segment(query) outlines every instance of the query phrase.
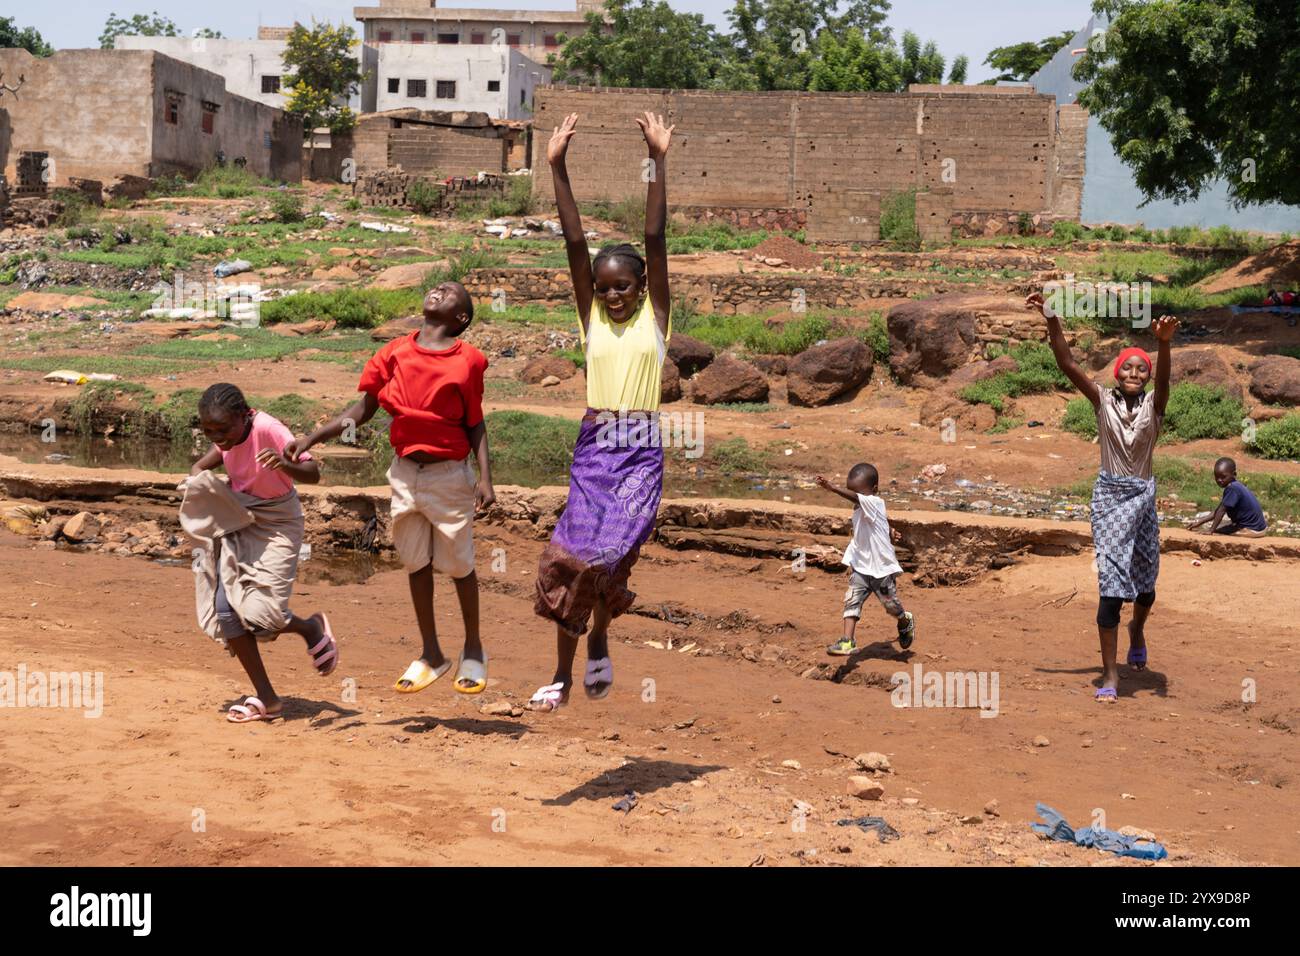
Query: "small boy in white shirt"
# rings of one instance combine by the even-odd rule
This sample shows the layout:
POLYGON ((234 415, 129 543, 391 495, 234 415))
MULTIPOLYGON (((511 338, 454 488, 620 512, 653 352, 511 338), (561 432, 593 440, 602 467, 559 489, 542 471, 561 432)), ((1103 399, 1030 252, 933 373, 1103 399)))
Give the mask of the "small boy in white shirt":
POLYGON ((902 650, 910 647, 916 634, 913 614, 904 610, 897 596, 896 579, 902 572, 891 540, 900 538, 888 525, 885 502, 877 495, 879 478, 877 469, 872 464, 858 463, 849 471, 846 489, 835 487, 823 476, 816 476, 815 481, 821 487, 854 503, 853 536, 841 560, 851 571, 849 586, 845 595, 843 637, 827 648, 831 656, 850 656, 856 652, 855 632, 862 607, 869 594, 875 593, 885 610, 897 620, 898 640, 902 650))

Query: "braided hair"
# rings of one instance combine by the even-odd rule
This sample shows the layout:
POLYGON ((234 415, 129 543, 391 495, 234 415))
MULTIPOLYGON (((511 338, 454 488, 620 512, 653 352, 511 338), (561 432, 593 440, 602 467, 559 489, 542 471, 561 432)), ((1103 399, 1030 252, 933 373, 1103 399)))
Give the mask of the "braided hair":
POLYGON ((235 385, 228 383, 217 383, 208 387, 201 396, 198 407, 200 415, 218 410, 226 412, 233 418, 241 418, 247 415, 251 410, 241 390, 235 385))
POLYGON ((638 280, 644 279, 646 267, 644 259, 634 246, 628 243, 622 243, 613 245, 608 245, 600 249, 596 255, 593 264, 593 273, 603 260, 622 259, 627 261, 638 280))

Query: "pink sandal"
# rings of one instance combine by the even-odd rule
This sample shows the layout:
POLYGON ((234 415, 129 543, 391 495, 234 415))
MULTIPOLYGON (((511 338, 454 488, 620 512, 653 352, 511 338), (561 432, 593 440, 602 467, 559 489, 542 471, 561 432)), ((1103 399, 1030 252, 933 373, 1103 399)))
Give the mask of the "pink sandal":
POLYGON ((228 711, 227 718, 229 722, 241 724, 248 722, 265 721, 269 722, 281 718, 281 713, 269 714, 264 704, 258 697, 248 696, 242 704, 232 705, 228 711))
POLYGON ((339 656, 338 647, 332 632, 327 616, 322 613, 314 616, 320 617, 324 637, 315 646, 308 649, 308 653, 312 657, 314 667, 322 677, 330 675, 336 668, 339 656), (327 647, 329 648, 317 657, 318 652, 327 647))

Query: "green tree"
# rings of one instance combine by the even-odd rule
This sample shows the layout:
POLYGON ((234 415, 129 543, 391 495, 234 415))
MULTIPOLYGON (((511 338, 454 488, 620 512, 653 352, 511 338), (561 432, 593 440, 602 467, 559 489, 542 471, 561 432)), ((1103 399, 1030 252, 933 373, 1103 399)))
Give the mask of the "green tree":
POLYGON ((954 60, 949 70, 948 84, 964 85, 967 80, 969 64, 969 58, 964 55, 959 55, 954 60))
POLYGON ((815 91, 898 91, 901 86, 901 61, 894 49, 887 44, 870 42, 861 31, 853 30, 839 36, 828 31, 818 38, 816 56, 811 68, 808 89, 815 91))
POLYGON ((885 22, 891 4, 888 0, 849 0, 843 13, 836 13, 840 0, 735 0, 734 7, 727 14, 732 27, 730 55, 720 74, 719 85, 729 89, 780 90, 802 90, 810 88, 815 58, 814 49, 825 33, 841 36, 846 43, 851 30, 861 32, 872 45, 889 44, 892 35, 885 22))
POLYGON ((1000 72, 994 79, 984 82, 991 83, 999 81, 1026 81, 1047 63, 1060 49, 1071 41, 1076 31, 1068 30, 1037 42, 1029 41, 992 49, 983 63, 1000 72))
POLYGON ((0 48, 23 48, 35 56, 44 57, 50 56, 54 52, 53 47, 46 42, 35 28, 29 27, 19 30, 16 25, 14 18, 6 17, 0 17, 0 48))
POLYGON ((1295 104, 1300 103, 1300 23, 1294 0, 1183 0, 1177 3, 1130 0, 1095 0, 1093 10, 1108 17, 1109 27, 1090 41, 1073 74, 1087 85, 1078 98, 1107 131, 1118 156, 1134 170, 1135 180, 1147 199, 1195 200, 1207 187, 1222 179, 1237 206, 1275 201, 1300 206, 1295 104))
POLYGON ((903 90, 910 84, 930 84, 941 83, 944 75, 945 59, 939 52, 936 44, 930 40, 923 45, 919 37, 911 31, 906 31, 903 35, 901 46, 902 61, 901 68, 903 90))
POLYGON ((554 81, 645 88, 700 88, 712 86, 724 59, 725 42, 701 15, 677 13, 663 0, 607 0, 605 8, 609 26, 599 12, 586 14, 587 31, 572 38, 565 37, 559 55, 552 54, 547 60, 554 68, 554 81))
POLYGON ((343 133, 355 128, 356 115, 347 104, 351 96, 356 93, 363 78, 358 59, 353 52, 359 43, 350 25, 313 24, 310 30, 296 23, 289 35, 282 60, 286 77, 284 87, 287 96, 284 111, 303 120, 305 137, 310 139, 312 130, 326 126, 334 133, 343 133))
POLYGON ((119 16, 114 12, 110 13, 99 39, 101 49, 113 49, 115 38, 119 36, 165 36, 172 37, 180 35, 178 28, 171 19, 160 16, 156 10, 151 15, 137 14, 128 19, 119 16))

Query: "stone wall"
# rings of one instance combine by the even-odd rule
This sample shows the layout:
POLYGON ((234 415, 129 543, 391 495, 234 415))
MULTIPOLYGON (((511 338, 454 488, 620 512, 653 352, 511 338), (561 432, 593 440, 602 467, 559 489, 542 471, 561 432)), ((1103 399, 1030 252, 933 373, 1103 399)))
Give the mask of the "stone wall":
MULTIPOLYGON (((672 293, 692 300, 697 311, 704 313, 751 314, 774 310, 797 311, 796 303, 810 311, 821 309, 858 309, 883 310, 897 300, 968 290, 970 286, 944 279, 892 278, 885 276, 850 277, 823 273, 756 272, 722 276, 681 275, 673 278, 672 293)), ((497 290, 503 290, 508 304, 538 303, 562 308, 573 303, 572 287, 567 269, 498 268, 469 271, 462 281, 477 301, 490 302, 497 290)), ((1020 282, 982 283, 980 289, 1022 296, 1040 287, 1028 280, 1020 282)))

